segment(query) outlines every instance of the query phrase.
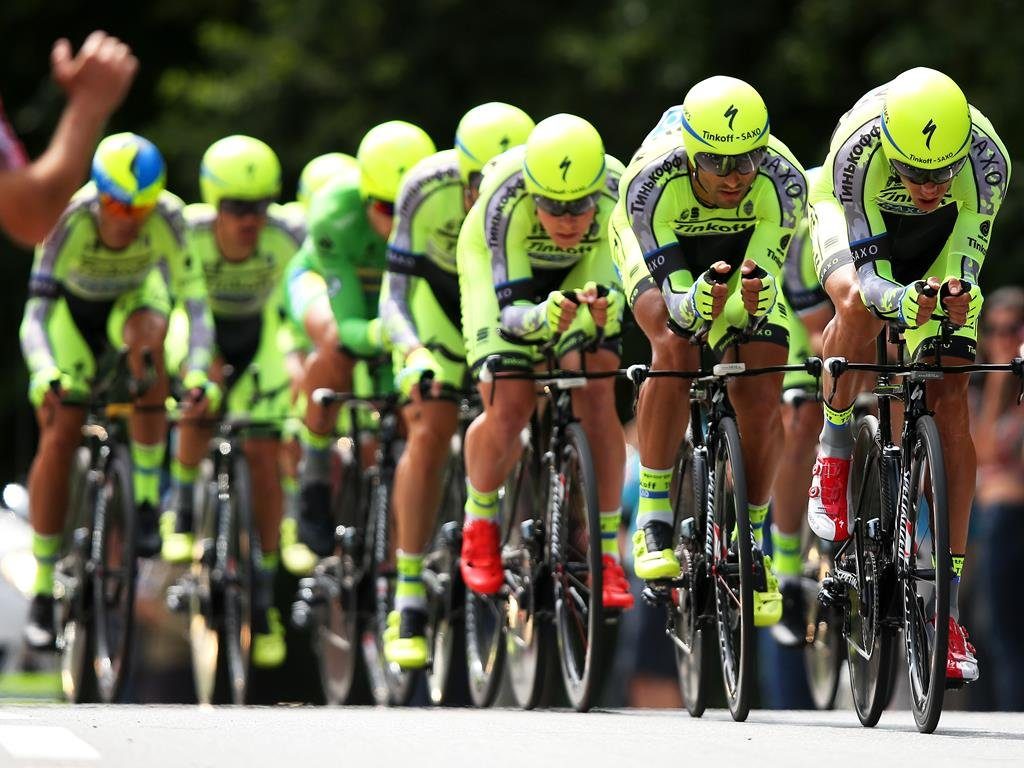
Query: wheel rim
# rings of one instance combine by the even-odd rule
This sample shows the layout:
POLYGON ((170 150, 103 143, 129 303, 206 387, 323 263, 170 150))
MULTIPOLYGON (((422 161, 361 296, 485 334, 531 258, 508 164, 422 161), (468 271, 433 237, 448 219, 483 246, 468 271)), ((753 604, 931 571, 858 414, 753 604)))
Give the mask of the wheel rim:
POLYGON ((466 640, 467 668, 471 695, 475 706, 490 706, 497 688, 497 677, 500 672, 504 623, 504 607, 497 598, 478 595, 467 589, 466 596, 466 640))
POLYGON ((716 508, 725 510, 724 520, 716 522, 713 546, 715 561, 713 574, 717 625, 721 664, 726 695, 732 709, 739 700, 743 681, 744 654, 750 651, 744 645, 744 602, 743 598, 744 582, 742 578, 743 558, 740 553, 743 543, 729 551, 732 531, 737 525, 736 514, 736 490, 733 485, 732 469, 728 466, 727 455, 724 445, 720 445, 715 482, 715 499, 722 499, 722 504, 716 503, 716 508))
POLYGON ((358 652, 358 623, 356 590, 344 587, 343 579, 339 579, 334 569, 329 569, 323 577, 330 580, 332 585, 321 612, 321 620, 316 623, 316 648, 319 659, 318 665, 325 697, 328 704, 341 704, 346 702, 351 691, 354 679, 358 652))
POLYGON ((101 559, 94 574, 93 590, 96 639, 95 669, 101 699, 105 702, 112 702, 118 697, 125 670, 125 663, 129 648, 133 610, 135 566, 132 528, 126 519, 125 512, 129 499, 124 492, 117 470, 113 468, 103 489, 104 505, 102 514, 101 559))

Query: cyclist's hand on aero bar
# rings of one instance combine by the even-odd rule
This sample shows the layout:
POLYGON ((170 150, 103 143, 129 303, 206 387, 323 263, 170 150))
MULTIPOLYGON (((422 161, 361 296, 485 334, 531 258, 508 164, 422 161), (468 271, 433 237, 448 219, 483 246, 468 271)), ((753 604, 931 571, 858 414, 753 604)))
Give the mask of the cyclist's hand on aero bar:
POLYGON ((691 307, 694 313, 705 320, 711 321, 717 318, 723 310, 729 293, 729 288, 725 280, 731 270, 728 264, 722 260, 712 264, 710 268, 697 279, 691 288, 689 293, 691 307), (722 281, 717 281, 716 276, 722 281))
POLYGON ((982 299, 980 290, 969 282, 951 276, 942 286, 940 290, 940 299, 942 308, 950 323, 958 327, 970 325, 976 320, 981 309, 982 299))
POLYGON ((778 295, 778 282, 751 259, 746 259, 741 266, 741 292, 744 308, 748 314, 757 317, 761 317, 767 314, 776 303, 778 295))
POLYGON ((576 315, 579 300, 574 301, 565 294, 570 292, 556 291, 550 293, 545 303, 546 307, 546 316, 549 329, 552 334, 562 334, 569 328, 576 315))
POLYGON ((602 290, 594 280, 586 283, 582 291, 576 293, 581 302, 589 305, 590 312, 596 326, 603 329, 605 337, 618 335, 621 331, 621 317, 624 300, 624 295, 613 288, 602 290))
POLYGON ((201 370, 194 370, 187 373, 182 382, 184 388, 188 394, 188 404, 185 408, 185 416, 190 418, 199 416, 206 412, 217 412, 220 408, 222 397, 221 389, 216 383, 210 380, 206 372, 201 370))
POLYGON ((426 378, 431 379, 430 392, 431 397, 436 398, 440 396, 442 383, 440 379, 441 369, 434 354, 425 347, 418 347, 406 357, 404 366, 395 379, 402 394, 414 403, 420 403, 423 398, 420 383, 426 378))

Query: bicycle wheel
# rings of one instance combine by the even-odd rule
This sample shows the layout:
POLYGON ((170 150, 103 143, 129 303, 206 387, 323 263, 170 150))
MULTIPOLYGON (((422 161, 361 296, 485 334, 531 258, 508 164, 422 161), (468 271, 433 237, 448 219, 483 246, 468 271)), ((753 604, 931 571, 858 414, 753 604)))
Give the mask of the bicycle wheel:
MULTIPOLYGON (((547 489, 541 479, 540 457, 535 447, 538 434, 538 424, 534 419, 530 428, 530 443, 524 446, 519 462, 504 487, 500 513, 508 532, 503 552, 510 588, 504 617, 506 622, 504 649, 511 688, 517 704, 524 709, 532 709, 540 703, 544 688, 550 649, 550 624, 538 615, 541 595, 548 584, 548 577, 543 565, 544 537, 544 523, 540 517, 546 506, 547 489)), ((473 659, 474 651, 473 636, 470 632, 467 644, 467 656, 470 660, 471 689, 475 683, 473 659)), ((493 624, 495 640, 500 643, 502 622, 500 617, 493 624)), ((474 596, 474 604, 486 600, 496 605, 501 605, 497 598, 474 596)), ((499 680, 493 675, 492 683, 496 692, 499 680)))
POLYGON ((737 428, 734 420, 726 415, 719 423, 714 457, 713 498, 714 531, 712 572, 714 580, 715 607, 720 659, 727 702, 734 721, 743 721, 749 712, 753 681, 754 628, 753 621, 753 583, 752 544, 747 505, 745 473, 737 428))
POLYGON ((464 618, 465 614, 465 589, 459 570, 460 537, 465 505, 465 474, 463 465, 458 454, 453 454, 449 460, 443 483, 443 494, 434 534, 424 556, 423 576, 428 598, 428 619, 426 634, 431 660, 426 672, 427 687, 430 699, 436 705, 464 705, 469 702, 466 675, 464 618))
POLYGON ((703 674, 703 665, 708 655, 713 652, 711 628, 706 621, 708 610, 708 588, 705 549, 708 477, 706 455, 703 450, 696 450, 687 438, 680 447, 671 491, 674 516, 674 529, 677 539, 675 548, 682 566, 682 586, 672 591, 673 599, 667 609, 674 612, 672 626, 679 684, 684 704, 692 717, 701 717, 706 707, 706 678, 703 674))
POLYGON ((94 644, 89 632, 92 607, 92 583, 86 568, 90 553, 93 512, 100 487, 90 476, 90 452, 83 446, 76 451, 71 468, 68 512, 60 558, 55 569, 55 594, 59 608, 58 612, 60 632, 58 647, 61 652, 60 668, 63 696, 72 703, 93 703, 99 700, 93 658, 95 654, 94 644))
POLYGON ((918 730, 924 733, 933 733, 941 716, 946 680, 951 564, 949 537, 948 502, 943 454, 938 431, 932 416, 925 415, 917 419, 906 468, 910 483, 904 485, 905 495, 901 500, 900 515, 901 574, 903 589, 903 629, 910 686, 911 704, 918 730))
POLYGON ((824 608, 818 600, 819 585, 833 569, 831 542, 820 542, 804 525, 803 572, 801 581, 804 597, 806 626, 812 639, 805 647, 803 652, 804 668, 812 700, 816 710, 829 710, 834 709, 846 647, 842 632, 843 616, 841 610, 836 606, 824 608))
POLYGON ((360 647, 360 639, 365 622, 360 619, 360 607, 373 604, 364 593, 364 577, 368 570, 371 553, 364 545, 364 536, 367 528, 368 502, 359 459, 357 438, 343 444, 343 450, 335 452, 339 481, 333 504, 335 523, 344 527, 346 534, 336 546, 334 556, 321 562, 322 570, 315 575, 324 581, 327 588, 324 602, 317 611, 313 634, 313 644, 325 699, 328 704, 370 704, 373 700, 369 688, 366 666, 360 647))
POLYGON ((883 467, 878 422, 874 416, 865 415, 855 424, 855 445, 849 482, 854 542, 844 549, 836 564, 838 571, 849 576, 843 581, 847 586, 848 603, 845 629, 847 648, 846 653, 854 705, 861 723, 869 728, 875 725, 888 701, 895 657, 894 648, 895 639, 890 630, 884 627, 887 602, 883 585, 886 564, 885 545, 869 538, 866 530, 868 522, 892 518, 884 508, 892 497, 893 481, 888 470, 883 467))
POLYGON ((202 704, 218 704, 228 702, 226 665, 219 663, 222 656, 220 637, 220 626, 222 618, 223 595, 215 584, 213 573, 216 566, 219 507, 216 473, 212 460, 206 458, 201 464, 197 480, 199 513, 195 520, 195 538, 198 557, 194 557, 190 567, 190 577, 194 586, 189 592, 189 638, 193 678, 198 702, 202 704))
POLYGON ((418 673, 413 670, 404 670, 396 664, 388 662, 384 655, 385 633, 388 615, 393 608, 397 576, 392 539, 390 508, 390 480, 379 473, 374 478, 371 493, 371 510, 373 543, 373 565, 371 573, 374 590, 373 611, 364 636, 363 647, 366 654, 372 692, 377 705, 406 706, 413 696, 418 673))
POLYGON ((127 447, 119 445, 114 447, 102 485, 97 495, 94 515, 93 558, 95 565, 92 588, 95 647, 94 665, 100 701, 107 704, 119 701, 128 679, 133 631, 136 567, 135 548, 135 511, 133 495, 132 463, 127 447))
POLYGON ((558 492, 551 502, 550 544, 555 613, 555 628, 563 681, 570 704, 578 711, 588 711, 600 690, 600 675, 604 659, 605 618, 602 603, 602 566, 600 516, 597 493, 597 481, 588 441, 580 423, 571 423, 566 426, 560 460, 555 467, 555 482, 559 484, 558 492))
POLYGON ((227 557, 220 563, 223 578, 220 588, 223 593, 223 621, 221 635, 224 652, 221 662, 226 665, 229 702, 240 705, 247 703, 249 693, 253 603, 255 584, 255 559, 258 547, 251 519, 251 483, 249 466, 243 452, 232 452, 228 498, 221 502, 219 542, 226 542, 227 557))

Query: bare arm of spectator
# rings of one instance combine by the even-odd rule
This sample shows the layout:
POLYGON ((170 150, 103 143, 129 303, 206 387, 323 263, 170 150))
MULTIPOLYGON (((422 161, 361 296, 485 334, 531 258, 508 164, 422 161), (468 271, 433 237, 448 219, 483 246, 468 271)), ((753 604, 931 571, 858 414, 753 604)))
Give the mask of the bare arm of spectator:
POLYGON ((67 94, 68 101, 47 150, 33 162, 21 169, 0 173, 0 227, 14 239, 25 244, 39 242, 44 238, 86 176, 90 160, 106 120, 124 99, 139 64, 128 46, 116 38, 98 30, 88 37, 77 55, 73 57, 70 42, 64 38, 56 42, 51 53, 52 78, 67 94))

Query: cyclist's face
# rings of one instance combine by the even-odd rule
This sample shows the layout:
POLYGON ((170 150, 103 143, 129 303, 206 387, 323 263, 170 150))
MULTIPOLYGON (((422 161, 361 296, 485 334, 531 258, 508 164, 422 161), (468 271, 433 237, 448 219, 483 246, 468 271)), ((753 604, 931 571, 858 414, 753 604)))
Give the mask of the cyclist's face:
POLYGON ((247 257, 257 245, 261 233, 267 222, 267 214, 249 213, 238 215, 221 210, 217 217, 218 238, 222 244, 225 255, 232 254, 243 254, 247 257))
POLYGON ((591 228, 597 210, 595 206, 579 215, 568 215, 556 216, 537 208, 538 219, 546 232, 558 248, 569 248, 577 246, 591 228))
POLYGON ((710 206, 725 209, 732 209, 738 207, 740 203, 751 187, 757 175, 756 169, 749 173, 743 174, 735 170, 725 176, 720 176, 691 165, 691 173, 692 185, 696 194, 701 201, 710 206))
POLYGON ((905 177, 900 175, 901 181, 911 198, 913 203, 918 210, 928 212, 936 210, 941 204, 944 197, 951 185, 951 181, 940 184, 929 182, 922 184, 915 184, 905 177))
POLYGON ((140 229, 148 217, 126 216, 112 212, 101 206, 99 210, 98 221, 98 230, 100 239, 106 247, 116 250, 122 249, 130 245, 138 236, 140 229))
POLYGON ((372 229, 383 239, 388 239, 392 230, 394 215, 393 205, 389 205, 380 201, 370 200, 367 206, 367 216, 372 229))

